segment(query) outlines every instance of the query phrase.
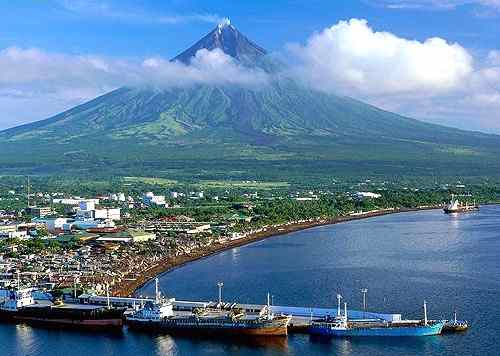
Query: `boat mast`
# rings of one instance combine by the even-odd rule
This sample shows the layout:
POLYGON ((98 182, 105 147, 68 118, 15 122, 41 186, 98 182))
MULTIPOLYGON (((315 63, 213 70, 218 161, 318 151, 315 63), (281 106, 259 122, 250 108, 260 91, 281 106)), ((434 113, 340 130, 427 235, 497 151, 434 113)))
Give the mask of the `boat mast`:
POLYGON ((344 315, 346 322, 348 317, 347 307, 347 303, 345 302, 344 302, 344 315))
POLYGON ((219 292, 219 307, 222 307, 222 289, 224 284, 222 283, 224 282, 218 282, 217 284, 219 292))
POLYGON ((338 306, 337 312, 337 316, 340 316, 341 314, 341 302, 342 296, 339 294, 337 294, 338 306))
POLYGON ((424 325, 428 326, 427 311, 427 304, 425 300, 424 301, 423 307, 424 311, 424 325))
POLYGON ((366 294, 368 291, 368 289, 367 288, 363 288, 362 290, 361 288, 361 291, 363 295, 363 318, 366 318, 366 294))

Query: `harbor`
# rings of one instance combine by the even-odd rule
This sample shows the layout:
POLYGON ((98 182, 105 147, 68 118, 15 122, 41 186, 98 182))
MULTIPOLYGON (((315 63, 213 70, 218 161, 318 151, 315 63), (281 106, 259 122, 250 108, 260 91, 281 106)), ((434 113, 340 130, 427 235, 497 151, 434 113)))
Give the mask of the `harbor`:
MULTIPOLYGON (((443 252, 453 243, 472 247, 491 236, 491 231, 483 231, 465 239, 461 233, 463 228, 476 224, 475 214, 448 216, 437 210, 413 213, 388 215, 371 220, 364 220, 301 231, 289 236, 277 237, 227 251, 180 267, 159 277, 160 284, 168 296, 176 296, 175 312, 189 313, 196 306, 217 307, 217 281, 224 281, 223 300, 226 308, 236 304, 255 311, 265 305, 267 290, 271 291, 271 303, 276 313, 291 313, 288 337, 272 338, 277 341, 263 341, 252 336, 252 341, 241 341, 234 338, 197 338, 192 334, 163 333, 133 330, 123 326, 123 336, 119 339, 102 332, 87 332, 47 331, 39 327, 14 327, 7 324, 0 325, 4 333, 12 331, 21 336, 28 332, 36 338, 43 337, 47 338, 63 337, 77 347, 79 340, 92 340, 90 348, 99 352, 109 343, 117 351, 121 345, 146 352, 168 353, 166 347, 181 347, 188 350, 201 350, 209 346, 220 352, 230 346, 245 353, 261 352, 298 353, 318 355, 330 350, 340 351, 347 346, 360 350, 390 351, 397 355, 423 353, 427 347, 448 356, 451 345, 458 345, 470 354, 476 354, 473 350, 485 350, 484 336, 490 337, 495 331, 495 324, 489 315, 480 312, 491 302, 496 306, 495 292, 485 300, 483 287, 495 287, 487 284, 450 284, 451 279, 441 274, 439 283, 416 280, 402 268, 385 254, 389 245, 392 253, 409 256, 408 235, 402 235, 390 226, 404 224, 413 241, 417 239, 422 249, 417 262, 407 258, 405 263, 418 271, 418 275, 426 276, 424 268, 436 267, 430 263, 435 257, 434 250, 444 257, 438 260, 440 265, 457 254, 443 252), (310 312, 313 305, 313 321, 328 313, 334 317, 337 313, 335 294, 339 291, 349 302, 348 316, 357 310, 363 315, 363 294, 360 290, 368 286, 366 312, 381 311, 415 321, 423 318, 422 301, 427 298, 429 309, 429 320, 454 319, 453 310, 458 309, 458 319, 469 319, 471 327, 467 332, 448 334, 437 337, 406 338, 403 344, 390 337, 380 341, 369 341, 363 337, 356 341, 311 335, 303 331, 310 322, 310 312), (364 270, 357 272, 358 268, 372 264, 376 268, 384 265, 384 270, 376 275, 369 274, 364 270), (295 262, 292 269, 289 261, 276 261, 276 255, 286 255, 295 262), (291 311, 279 308, 295 306, 301 309, 291 311), (458 233, 449 233, 450 226, 456 228, 458 233), (317 243, 323 246, 321 252, 316 249, 317 243), (478 303, 468 303, 472 296, 478 303), (331 257, 329 251, 335 251, 335 259, 331 257), (369 283, 373 277, 378 284, 369 283), (403 272, 389 273, 395 269, 403 272), (364 258, 358 258, 357 250, 364 258)), ((110 296, 110 306, 129 308, 154 299, 154 280, 137 291, 133 299, 110 296)), ((486 206, 478 214, 496 217, 498 206, 486 206)), ((107 295, 93 296, 92 304, 107 307, 107 295)), ((483 250, 470 248, 479 252, 483 250)))
POLYGON ((222 301, 222 282, 217 283, 219 294, 218 301, 185 301, 167 297, 161 294, 158 278, 155 278, 155 297, 116 297, 91 294, 76 295, 76 288, 73 294, 64 295, 63 299, 51 297, 49 292, 44 294, 49 298, 35 299, 34 288, 13 288, 0 291, 3 298, 0 302, 0 320, 49 327, 72 327, 96 329, 108 329, 121 327, 125 325, 129 328, 152 332, 163 331, 176 333, 181 332, 195 336, 202 334, 230 334, 236 336, 285 336, 291 333, 301 333, 325 336, 346 337, 379 336, 428 336, 440 334, 445 326, 448 333, 468 330, 467 321, 458 320, 455 312, 453 321, 443 320, 429 320, 427 312, 427 302, 423 302, 423 318, 414 320, 404 319, 401 314, 375 313, 366 310, 366 297, 367 289, 362 289, 364 306, 364 310, 349 310, 341 295, 337 294, 337 309, 327 308, 273 305, 271 301, 271 295, 267 293, 267 303, 263 305, 222 301))

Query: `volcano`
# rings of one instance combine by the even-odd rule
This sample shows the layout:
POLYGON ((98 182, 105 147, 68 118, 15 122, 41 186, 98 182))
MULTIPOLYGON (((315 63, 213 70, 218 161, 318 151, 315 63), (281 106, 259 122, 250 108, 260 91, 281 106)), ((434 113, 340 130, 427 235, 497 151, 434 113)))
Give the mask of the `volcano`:
MULTIPOLYGON (((378 172, 388 167, 396 174, 465 174, 474 169, 474 175, 499 172, 500 136, 465 131, 427 123, 382 110, 351 98, 318 92, 289 79, 277 79, 259 88, 234 85, 196 85, 189 87, 164 89, 122 87, 48 119, 16 127, 0 132, 0 148, 4 153, 0 158, 0 167, 10 170, 51 168, 58 171, 100 165, 122 167, 146 164, 153 173, 180 161, 184 162, 181 168, 199 166, 199 161, 212 162, 212 166, 240 167, 249 161, 264 165, 287 162, 299 162, 296 169, 305 171, 316 165, 328 166, 327 174, 341 171, 346 167, 367 167, 365 173, 378 172)), ((261 67, 264 71, 279 70, 280 65, 271 59, 267 52, 236 29, 227 19, 194 44, 171 60, 188 65, 199 50, 219 50, 232 57, 235 62, 247 67, 261 67)))

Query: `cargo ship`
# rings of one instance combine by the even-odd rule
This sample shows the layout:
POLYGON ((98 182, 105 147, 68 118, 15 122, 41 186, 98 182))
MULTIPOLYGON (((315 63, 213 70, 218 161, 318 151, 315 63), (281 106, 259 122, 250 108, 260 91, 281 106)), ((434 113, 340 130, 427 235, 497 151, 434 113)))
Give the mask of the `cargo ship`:
POLYGON ((468 212, 472 211, 479 210, 479 205, 478 205, 474 203, 470 206, 466 201, 465 205, 461 204, 457 198, 456 200, 453 194, 451 200, 443 209, 444 213, 448 214, 464 212, 468 212))
POLYGON ((338 337, 415 337, 436 335, 441 334, 445 321, 431 321, 427 320, 427 315, 426 304, 424 301, 424 320, 404 320, 391 322, 383 320, 367 320, 353 321, 348 319, 346 303, 344 306, 344 314, 341 314, 339 305, 337 316, 333 317, 326 317, 322 319, 312 321, 309 330, 310 334, 315 335, 338 337))
POLYGON ((126 316, 126 324, 131 328, 139 328, 149 330, 159 330, 168 332, 206 334, 215 335, 256 336, 286 336, 291 317, 287 315, 273 315, 269 304, 263 307, 260 313, 250 314, 245 313, 243 309, 233 308, 227 310, 220 308, 199 308, 191 312, 173 312, 173 299, 163 298, 159 291, 157 279, 155 301, 149 301, 136 309, 130 314, 126 316))
POLYGON ((73 303, 69 303, 45 301, 36 302, 32 296, 33 288, 14 288, 16 289, 2 290, 4 297, 0 304, 0 320, 4 321, 25 323, 30 324, 36 324, 49 327, 70 327, 93 328, 105 329, 110 328, 121 328, 123 324, 123 314, 125 309, 112 308, 104 306, 73 303))

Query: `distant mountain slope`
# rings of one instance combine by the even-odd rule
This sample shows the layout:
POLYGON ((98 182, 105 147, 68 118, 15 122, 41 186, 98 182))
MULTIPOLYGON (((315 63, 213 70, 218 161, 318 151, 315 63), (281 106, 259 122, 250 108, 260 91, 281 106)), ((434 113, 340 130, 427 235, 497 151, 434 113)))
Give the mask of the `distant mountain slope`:
MULTIPOLYGON (((0 148, 7 152, 20 152, 23 156, 21 160, 38 164, 51 157, 59 157, 70 165, 76 161, 85 166, 85 160, 105 158, 115 162, 123 160, 164 160, 179 158, 195 160, 209 157, 213 159, 247 159, 270 160, 279 159, 364 161, 386 161, 409 162, 426 160, 441 164, 451 161, 464 162, 464 166, 475 160, 495 163, 495 156, 500 153, 500 136, 465 131, 422 122, 391 113, 352 99, 313 91, 286 78, 258 88, 199 85, 188 88, 159 89, 121 88, 48 119, 16 127, 0 132, 0 148)), ((245 65, 259 66, 267 61, 266 52, 248 39, 225 21, 193 46, 173 59, 188 63, 199 49, 220 49, 245 65)), ((12 157, 4 156, 0 161, 0 166, 12 161, 12 157)))

